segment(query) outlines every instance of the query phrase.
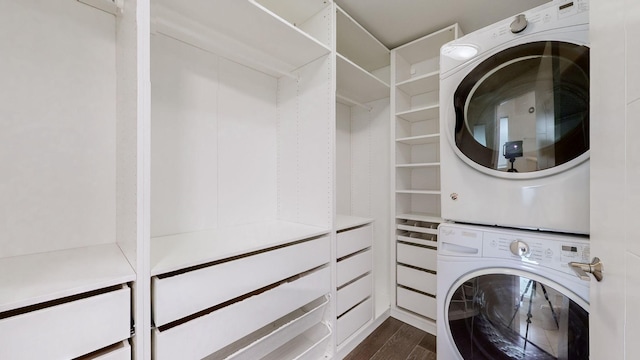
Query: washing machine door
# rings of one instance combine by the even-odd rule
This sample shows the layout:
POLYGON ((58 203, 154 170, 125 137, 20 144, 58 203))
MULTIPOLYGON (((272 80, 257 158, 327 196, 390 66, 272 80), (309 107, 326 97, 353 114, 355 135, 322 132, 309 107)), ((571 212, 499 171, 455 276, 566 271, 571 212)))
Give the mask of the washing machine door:
POLYGON ((463 359, 469 360, 532 359, 589 359, 589 347, 588 305, 570 291, 555 283, 545 281, 536 275, 509 270, 508 273, 485 273, 481 275, 472 275, 457 282, 447 296, 445 313, 447 324, 448 334, 463 359))
POLYGON ((454 95, 455 121, 455 143, 463 160, 482 171, 497 176, 506 172, 530 173, 531 177, 551 175, 554 169, 561 171, 560 167, 573 161, 583 162, 589 149, 589 47, 558 41, 542 41, 523 44, 509 48, 489 57, 476 66, 460 83, 454 95))

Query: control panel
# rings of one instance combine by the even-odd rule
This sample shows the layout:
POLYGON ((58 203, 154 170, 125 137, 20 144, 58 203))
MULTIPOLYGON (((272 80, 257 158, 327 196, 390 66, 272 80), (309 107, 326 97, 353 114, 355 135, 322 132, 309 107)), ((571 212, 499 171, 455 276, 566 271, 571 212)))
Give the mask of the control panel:
POLYGON ((590 252, 589 241, 585 238, 550 235, 545 238, 545 234, 537 235, 529 235, 525 232, 520 233, 512 232, 507 232, 503 233, 499 232, 485 231, 483 237, 483 258, 491 258, 510 259, 546 267, 565 272, 569 274, 575 274, 568 266, 569 262, 590 262, 590 252))

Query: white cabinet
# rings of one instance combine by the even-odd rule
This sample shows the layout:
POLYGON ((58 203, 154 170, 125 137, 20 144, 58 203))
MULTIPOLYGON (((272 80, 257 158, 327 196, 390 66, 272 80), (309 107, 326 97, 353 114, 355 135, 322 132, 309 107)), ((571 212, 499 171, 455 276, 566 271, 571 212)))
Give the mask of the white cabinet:
POLYGON ((4 84, 0 90, 0 162, 2 166, 0 243, 0 358, 70 358, 82 356, 124 340, 127 350, 133 324, 142 323, 143 311, 132 312, 131 302, 143 301, 135 292, 145 288, 145 277, 133 287, 142 269, 143 219, 142 175, 144 151, 142 140, 146 120, 144 107, 148 78, 137 62, 144 63, 145 45, 137 42, 145 23, 148 6, 144 1, 128 1, 120 9, 111 1, 26 0, 0 3, 0 73, 4 84))
POLYGON ((150 187, 151 205, 150 274, 152 278, 151 304, 154 326, 143 330, 152 333, 152 357, 159 359, 213 359, 231 355, 235 358, 259 358, 287 354, 295 357, 332 351, 329 313, 324 305, 312 317, 304 315, 331 294, 331 257, 334 197, 332 191, 335 105, 334 94, 335 82, 332 52, 333 3, 315 0, 291 1, 253 0, 191 1, 183 2, 151 0, 151 96, 150 187))
POLYGON ((370 220, 355 217, 340 216, 338 221, 340 225, 337 229, 337 259, 336 280, 337 290, 336 313, 337 320, 336 329, 336 342, 339 347, 342 343, 373 319, 373 291, 372 256, 373 226, 370 220))
POLYGON ((336 197, 337 261, 338 300, 349 297, 352 292, 360 291, 362 283, 343 285, 368 271, 371 290, 361 290, 371 294, 369 300, 359 297, 357 307, 345 314, 338 311, 336 329, 338 351, 346 352, 355 345, 371 320, 384 315, 389 309, 389 280, 388 255, 383 249, 388 249, 388 241, 390 209, 388 192, 389 186, 389 141, 390 51, 340 7, 335 6, 336 26, 335 58, 336 63, 335 166, 336 177, 335 192, 336 197), (359 239, 366 239, 371 250, 342 260, 345 252, 352 252, 352 247, 361 247, 359 243, 347 238, 356 237, 363 231, 369 231, 370 235, 359 239), (368 222, 373 225, 345 231, 368 222))
POLYGON ((391 86, 393 156, 392 187, 395 197, 392 236, 397 243, 391 259, 395 264, 395 314, 403 319, 435 334, 435 291, 437 239, 437 227, 440 222, 440 158, 439 153, 440 139, 439 116, 439 55, 441 46, 461 36, 460 28, 455 24, 392 50, 391 59, 391 86))

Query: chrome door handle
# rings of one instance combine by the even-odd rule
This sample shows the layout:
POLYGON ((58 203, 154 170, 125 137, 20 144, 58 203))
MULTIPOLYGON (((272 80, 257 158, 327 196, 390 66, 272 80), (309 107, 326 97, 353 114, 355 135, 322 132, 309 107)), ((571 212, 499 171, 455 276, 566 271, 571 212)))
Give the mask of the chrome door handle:
POLYGON ((591 263, 569 262, 568 264, 572 270, 576 273, 577 276, 584 280, 590 281, 590 277, 586 274, 591 272, 598 282, 603 279, 603 265, 601 261, 598 257, 594 257, 591 263))

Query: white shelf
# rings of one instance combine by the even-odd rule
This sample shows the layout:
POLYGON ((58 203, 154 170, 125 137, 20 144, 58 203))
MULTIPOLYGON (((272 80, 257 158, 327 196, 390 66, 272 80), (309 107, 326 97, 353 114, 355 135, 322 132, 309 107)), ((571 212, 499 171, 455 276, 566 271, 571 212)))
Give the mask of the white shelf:
POLYGON ((416 221, 436 223, 442 223, 443 219, 439 216, 429 214, 421 213, 404 213, 406 214, 402 214, 396 215, 396 219, 400 219, 416 221))
POLYGON ((5 258, 0 259, 0 312, 6 311, 79 294, 115 285, 126 283, 136 279, 136 275, 119 247, 114 244, 106 244, 58 251, 5 258))
POLYGON ((337 7, 336 26, 336 42, 337 52, 357 64, 368 72, 380 69, 390 65, 390 51, 366 30, 345 12, 341 8, 337 7))
POLYGON ((401 164, 397 164, 396 167, 399 168, 415 168, 434 167, 439 167, 441 163, 437 162, 433 162, 435 163, 421 163, 401 164))
POLYGON ((446 43, 455 39, 459 34, 458 24, 454 24, 431 34, 403 45, 396 49, 397 55, 403 58, 407 62, 411 64, 418 63, 430 58, 439 58, 441 46, 446 43))
POLYGON ((428 144, 438 142, 440 138, 440 134, 430 134, 428 135, 422 135, 396 139, 397 142, 403 143, 409 145, 415 145, 428 144))
POLYGON ((395 115, 407 121, 412 122, 422 121, 434 119, 438 119, 439 115, 439 105, 430 105, 432 106, 427 106, 400 112, 395 115))
POLYGON ((151 238, 151 276, 157 275, 211 262, 296 241, 329 233, 329 229, 282 221, 272 221, 270 222, 258 223, 208 230, 151 238))
POLYGON ((290 22, 298 16, 310 17, 328 6, 326 2, 314 0, 301 1, 300 6, 281 7, 284 9, 293 9, 282 15, 291 20, 286 20, 256 2, 244 0, 224 0, 208 1, 204 0, 178 1, 159 0, 152 3, 152 31, 172 37, 277 77, 288 74, 322 56, 329 54, 331 50, 327 45, 314 38, 290 22), (297 11, 301 9, 311 12, 297 11))
POLYGON ((407 94, 411 96, 439 90, 439 79, 440 71, 435 71, 430 73, 426 74, 407 80, 401 82, 396 85, 398 89, 407 94))
POLYGON ((428 195, 440 195, 442 191, 436 190, 396 190, 397 195, 398 194, 409 194, 428 195))
POLYGON ((356 102, 365 103, 380 99, 389 97, 390 93, 389 85, 338 53, 337 56, 337 92, 344 97, 351 99, 356 102))
POLYGON ((374 220, 370 218, 359 217, 355 216, 336 214, 336 230, 339 231, 372 223, 374 220))

